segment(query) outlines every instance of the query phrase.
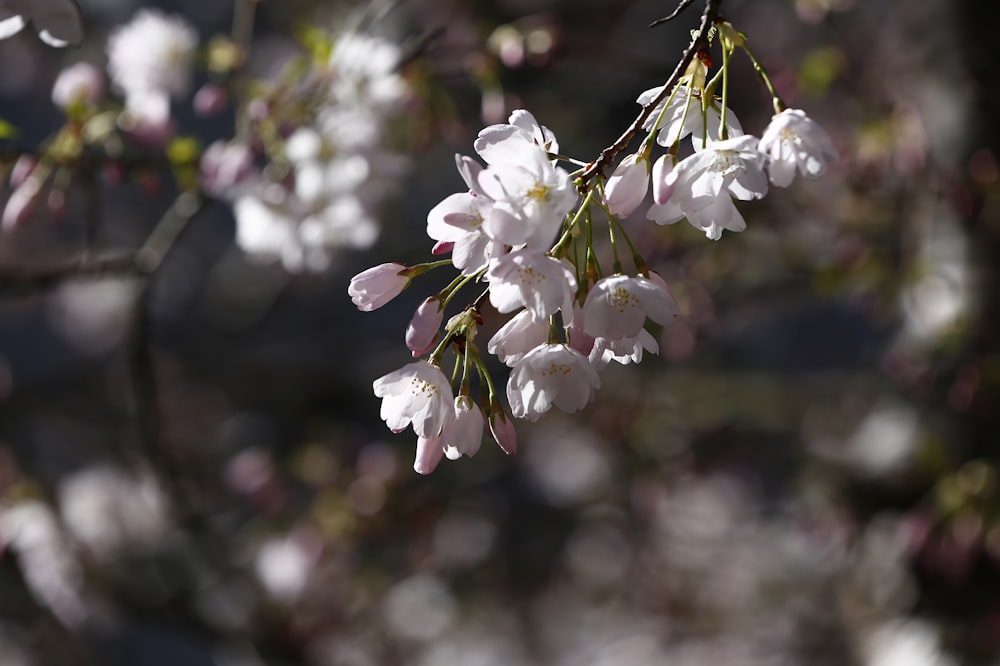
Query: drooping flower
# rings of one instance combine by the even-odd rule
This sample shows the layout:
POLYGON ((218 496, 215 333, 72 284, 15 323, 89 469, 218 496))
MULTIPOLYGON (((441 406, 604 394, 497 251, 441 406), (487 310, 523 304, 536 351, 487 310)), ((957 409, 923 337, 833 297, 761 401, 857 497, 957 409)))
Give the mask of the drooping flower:
POLYGON ((409 285, 411 278, 403 273, 407 268, 400 263, 384 263, 368 269, 356 275, 351 279, 348 292, 358 309, 366 312, 378 309, 393 299, 409 285))
POLYGON ((649 187, 650 177, 650 163, 648 157, 641 154, 637 153, 626 156, 608 179, 605 189, 605 202, 612 214, 622 217, 630 215, 642 202, 645 197, 649 187))
POLYGON ((572 299, 577 286, 575 276, 565 263, 547 255, 527 250, 517 250, 501 257, 492 264, 486 274, 490 284, 490 302, 501 313, 511 312, 523 306, 530 310, 536 319, 545 319, 562 309, 564 321, 568 324, 572 317, 572 299))
POLYGON ((700 202, 696 205, 690 200, 684 201, 683 205, 673 200, 668 200, 664 205, 654 204, 648 211, 647 218, 661 225, 672 224, 686 217, 690 224, 704 232, 709 239, 720 240, 723 230, 741 232, 745 230, 747 224, 729 195, 724 195, 714 198, 705 198, 707 205, 700 202))
POLYGON ((641 362, 645 350, 654 354, 659 354, 659 346, 655 338, 646 329, 641 329, 637 336, 615 340, 607 338, 597 338, 589 355, 590 362, 598 369, 602 369, 612 361, 617 362, 624 365, 641 362))
POLYGON ((587 358, 565 344, 543 344, 525 355, 512 369, 507 386, 507 396, 514 416, 535 421, 554 405, 569 413, 578 411, 589 403, 600 384, 600 379, 596 370, 587 358))
POLYGON ((64 47, 78 44, 82 39, 82 23, 78 8, 72 0, 3 0, 0 4, 0 39, 4 39, 18 33, 28 22, 32 23, 42 41, 52 47, 64 47))
POLYGON ((417 361, 385 375, 373 382, 374 395, 383 399, 380 412, 381 417, 393 432, 399 432, 411 425, 418 436, 424 438, 438 438, 453 418, 454 407, 450 382, 440 369, 426 361, 417 361))
POLYGON ((774 116, 762 135, 758 148, 768 159, 768 170, 771 183, 780 187, 787 187, 793 179, 796 169, 805 177, 814 179, 823 175, 828 164, 838 159, 838 154, 825 130, 799 109, 786 109, 774 116))
POLYGON ((526 309, 516 315, 500 328, 489 341, 487 347, 488 352, 495 355, 504 363, 510 367, 514 366, 526 353, 547 341, 549 330, 549 322, 545 319, 536 319, 531 311, 526 309))
POLYGON ((706 205, 727 191, 737 199, 746 200, 763 198, 767 191, 767 179, 763 171, 763 156, 758 150, 758 139, 748 134, 734 138, 712 143, 704 150, 695 153, 680 161, 665 178, 665 185, 674 187, 670 197, 676 201, 689 200, 690 204, 679 203, 686 209, 695 209, 706 205))
POLYGON ((655 282, 642 276, 611 275, 601 279, 591 288, 584 305, 584 331, 592 337, 616 340, 636 337, 642 329, 647 317, 662 325, 670 324, 679 311, 671 295, 655 282))
MULTIPOLYGON (((698 95, 690 96, 688 86, 682 85, 677 90, 669 104, 664 111, 669 95, 654 108, 642 125, 645 131, 652 131, 657 120, 662 115, 656 139, 658 144, 669 148, 690 133, 692 136, 692 143, 696 151, 700 150, 719 136, 720 114, 714 103, 709 105, 705 113, 702 113, 702 101, 698 95)), ((726 117, 727 138, 734 138, 744 133, 741 125, 732 110, 727 108, 726 117)), ((647 90, 640 94, 636 101, 643 106, 650 104, 663 91, 663 85, 647 90)))
POLYGON ((457 459, 463 455, 471 457, 478 451, 481 445, 484 430, 485 420, 481 409, 467 396, 460 395, 455 397, 454 406, 454 417, 445 430, 444 435, 444 452, 446 457, 451 460, 457 459))

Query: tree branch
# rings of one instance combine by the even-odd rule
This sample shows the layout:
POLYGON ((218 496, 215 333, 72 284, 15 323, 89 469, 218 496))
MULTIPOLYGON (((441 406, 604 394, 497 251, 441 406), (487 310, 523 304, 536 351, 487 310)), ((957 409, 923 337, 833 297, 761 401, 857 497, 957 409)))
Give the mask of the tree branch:
POLYGON ((659 95, 644 107, 636 119, 613 144, 602 151, 597 159, 589 164, 580 176, 584 188, 596 175, 601 173, 612 164, 618 154, 624 150, 640 130, 643 124, 658 104, 666 98, 679 81, 697 52, 707 45, 708 32, 718 17, 721 0, 707 0, 697 34, 683 53, 681 58, 659 95))

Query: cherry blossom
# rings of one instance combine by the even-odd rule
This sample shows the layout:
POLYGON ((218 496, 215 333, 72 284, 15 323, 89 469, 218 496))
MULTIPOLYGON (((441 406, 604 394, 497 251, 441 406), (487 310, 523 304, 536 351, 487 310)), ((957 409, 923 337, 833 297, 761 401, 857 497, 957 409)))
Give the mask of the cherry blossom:
POLYGON ((641 329, 637 336, 618 339, 602 338, 597 338, 589 355, 590 362, 598 369, 602 369, 612 361, 625 365, 641 362, 645 350, 654 354, 659 354, 659 346, 655 338, 646 329, 641 329))
POLYGON ((577 284, 573 273, 564 262, 552 257, 527 250, 519 250, 510 253, 493 262, 486 274, 490 284, 490 302, 501 313, 511 312, 523 306, 530 310, 536 319, 545 319, 562 309, 564 322, 572 319, 572 300, 577 284))
POLYGON ((547 319, 537 319, 530 310, 523 310, 512 318, 497 331, 489 341, 487 346, 488 352, 495 355, 508 366, 513 366, 531 350, 547 341, 550 327, 547 319))
POLYGON ((463 455, 471 457, 478 451, 481 445, 485 423, 485 419, 480 408, 467 396, 461 395, 455 397, 454 406, 454 417, 445 430, 444 435, 444 452, 446 457, 451 460, 457 459, 463 455))
MULTIPOLYGON (((669 96, 656 105, 643 124, 643 130, 652 131, 662 112, 662 120, 658 126, 656 140, 661 146, 670 147, 691 133, 693 147, 698 150, 718 136, 721 122, 720 114, 713 104, 708 106, 706 112, 702 114, 702 102, 698 95, 691 97, 687 86, 679 86, 668 106, 669 96)), ((741 125, 732 110, 727 108, 726 123, 728 137, 733 138, 744 133, 741 125)), ((650 104, 663 90, 663 85, 647 90, 640 94, 636 101, 643 106, 650 104)))
POLYGON ((760 141, 759 150, 768 157, 768 170, 771 182, 780 187, 787 187, 791 182, 797 169, 803 176, 813 179, 818 178, 824 174, 828 164, 838 159, 838 154, 826 132, 806 115, 804 111, 797 109, 787 109, 774 116, 764 132, 760 141))
POLYGON ((524 356, 512 369, 507 386, 507 395, 514 417, 535 421, 554 405, 569 413, 578 411, 589 403, 600 386, 600 379, 596 370, 587 358, 566 344, 545 344, 537 347, 524 356))
POLYGON ((489 418, 489 426, 491 435, 503 451, 509 455, 516 453, 517 447, 517 440, 516 431, 512 422, 505 412, 498 408, 492 408, 489 418))
POLYGON ((411 424, 415 433, 422 438, 438 438, 453 418, 453 399, 450 383, 440 369, 426 361, 417 361, 385 375, 373 382, 375 396, 382 398, 381 417, 393 432, 400 432, 411 424))
POLYGON ((658 284, 648 278, 640 276, 613 275, 601 279, 591 288, 583 308, 585 333, 595 338, 608 338, 614 340, 637 337, 647 317, 662 325, 670 324, 679 311, 671 295, 658 284))

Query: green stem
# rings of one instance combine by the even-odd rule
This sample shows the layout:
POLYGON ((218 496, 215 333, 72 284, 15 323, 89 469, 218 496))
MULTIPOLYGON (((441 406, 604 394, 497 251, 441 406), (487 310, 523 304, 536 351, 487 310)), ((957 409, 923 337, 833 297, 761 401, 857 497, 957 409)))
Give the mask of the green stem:
POLYGON ((750 60, 758 77, 767 88, 772 98, 772 102, 775 113, 780 113, 787 107, 777 92, 769 76, 764 68, 744 43, 741 47, 750 60))
POLYGON ((595 189, 591 188, 577 210, 574 216, 566 226, 561 237, 548 253, 550 255, 557 258, 563 250, 563 246, 568 243, 571 236, 572 229, 577 225, 582 215, 584 210, 588 209, 593 198, 595 189))
POLYGON ((728 46, 725 39, 721 40, 723 47, 722 84, 723 88, 722 99, 722 107, 720 115, 720 121, 719 136, 720 140, 728 139, 728 130, 726 126, 728 101, 729 65, 731 50, 728 46))

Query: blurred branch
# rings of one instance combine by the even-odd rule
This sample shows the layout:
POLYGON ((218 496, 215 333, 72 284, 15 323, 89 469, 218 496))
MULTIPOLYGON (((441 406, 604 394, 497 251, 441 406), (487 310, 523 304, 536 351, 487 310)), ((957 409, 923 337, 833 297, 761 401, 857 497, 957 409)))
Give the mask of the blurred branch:
POLYGON ((707 47, 709 31, 719 15, 719 6, 723 0, 707 0, 698 31, 684 52, 680 60, 661 91, 650 103, 643 107, 637 118, 613 144, 602 151, 597 159, 589 164, 580 177, 584 187, 595 177, 611 165, 619 153, 624 150, 640 130, 643 124, 660 102, 664 100, 678 83, 698 51, 707 47))
POLYGON ((667 16, 656 20, 650 23, 648 27, 654 27, 663 23, 665 23, 675 18, 688 6, 693 3, 693 0, 681 0, 673 12, 667 16))

